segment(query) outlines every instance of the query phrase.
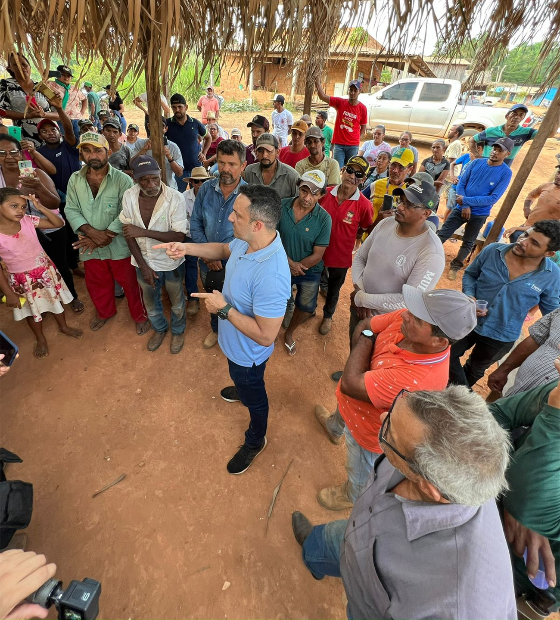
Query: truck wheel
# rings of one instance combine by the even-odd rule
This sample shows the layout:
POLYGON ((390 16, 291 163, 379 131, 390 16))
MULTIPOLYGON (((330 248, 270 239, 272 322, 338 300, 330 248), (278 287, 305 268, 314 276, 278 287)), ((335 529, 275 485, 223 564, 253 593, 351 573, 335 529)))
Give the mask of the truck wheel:
POLYGON ((463 133, 462 138, 474 136, 475 135, 481 131, 483 131, 483 128, 479 129, 475 128, 465 128, 464 132, 463 133))

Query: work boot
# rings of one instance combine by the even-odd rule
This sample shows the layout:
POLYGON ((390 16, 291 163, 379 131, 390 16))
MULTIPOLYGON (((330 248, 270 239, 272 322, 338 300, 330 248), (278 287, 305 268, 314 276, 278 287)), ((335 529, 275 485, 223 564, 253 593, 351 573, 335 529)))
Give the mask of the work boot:
POLYGON ((327 421, 332 415, 324 406, 320 405, 315 405, 315 417, 319 423, 324 429, 331 442, 336 445, 340 445, 343 440, 343 435, 339 436, 332 434, 327 425, 327 421))
POLYGON ((199 311, 199 303, 198 299, 189 299, 187 302, 186 312, 188 316, 195 316, 199 311))
POLYGON ((347 482, 346 482, 338 486, 323 488, 318 494, 317 498, 319 503, 324 507, 330 510, 337 511, 351 509, 354 504, 348 497, 347 492, 347 482))
POLYGON ((455 281, 457 278, 458 270, 450 269, 447 275, 447 278, 452 281, 455 281))
POLYGON ((166 331, 160 332, 154 331, 153 335, 150 338, 147 345, 147 349, 152 352, 156 351, 162 343, 166 335, 166 331))
POLYGON ((322 335, 326 335, 330 332, 332 325, 332 318, 323 318, 319 328, 319 333, 322 335))
POLYGON ((203 343, 203 348, 205 349, 209 349, 216 345, 218 342, 218 333, 211 331, 206 338, 203 343))
POLYGON ((299 545, 303 546, 305 540, 309 535, 314 527, 309 520, 302 513, 298 511, 294 511, 292 514, 292 527, 295 538, 299 545))
POLYGON ((182 349, 184 345, 184 333, 179 334, 173 334, 170 347, 170 352, 173 354, 178 354, 182 349))

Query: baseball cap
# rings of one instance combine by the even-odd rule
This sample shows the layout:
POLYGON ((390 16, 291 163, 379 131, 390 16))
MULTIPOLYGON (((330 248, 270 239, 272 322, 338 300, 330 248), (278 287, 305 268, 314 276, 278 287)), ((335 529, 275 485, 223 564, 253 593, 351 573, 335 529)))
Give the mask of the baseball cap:
POLYGON ((282 106, 285 102, 285 100, 284 96, 278 94, 271 100, 274 102, 278 102, 282 104, 282 106))
POLYGON ((432 176, 427 172, 418 172, 411 176, 405 179, 405 182, 412 183, 416 182, 420 183, 420 182, 424 181, 434 186, 434 180, 432 176))
POLYGON ((395 188, 393 191, 393 196, 405 196, 411 203, 423 206, 432 210, 437 209, 439 202, 439 197, 434 185, 424 181, 419 181, 421 182, 414 183, 405 188, 395 188))
POLYGON ((309 126, 312 125, 312 120, 310 115, 309 114, 305 114, 299 119, 302 120, 309 126))
POLYGON ((404 147, 401 147, 395 151, 392 156, 390 162, 391 163, 395 162, 398 163, 404 167, 407 167, 413 164, 414 160, 414 155, 412 150, 404 147))
POLYGON ((522 104, 523 103, 519 103, 514 105, 507 111, 506 116, 511 112, 516 110, 521 109, 525 110, 526 114, 529 111, 526 105, 522 104))
POLYGON ((184 96, 178 93, 176 93, 171 96, 170 100, 170 104, 179 104, 186 105, 186 100, 184 96))
POLYGON ((104 89, 106 90, 110 90, 112 88, 111 84, 109 84, 105 86, 104 89))
POLYGON ((104 128, 108 126, 113 127, 119 130, 119 132, 121 131, 121 127, 120 123, 116 119, 110 118, 103 123, 103 128, 104 128))
POLYGON ((356 166, 362 170, 366 175, 369 173, 370 168, 369 164, 366 159, 360 156, 356 155, 348 159, 346 166, 347 167, 351 165, 356 166))
POLYGON ((305 139, 310 138, 317 138, 321 140, 325 139, 323 135, 321 130, 317 127, 313 126, 308 129, 307 130, 305 134, 305 139))
POLYGON ((310 190, 314 192, 322 189, 325 187, 326 179, 325 175, 322 171, 318 170, 309 170, 302 175, 299 181, 299 186, 303 185, 307 186, 310 190))
POLYGON ((353 86, 357 88, 359 91, 361 88, 361 81, 359 80, 353 80, 349 82, 349 87, 353 86))
POLYGON ((88 81, 85 81, 83 85, 86 87, 93 87, 92 83, 88 81))
POLYGON ((100 110, 98 113, 98 117, 105 116, 110 116, 109 112, 106 110, 100 110))
POLYGON ((415 287, 405 284, 402 289, 405 306, 415 317, 437 326, 451 339, 459 340, 469 334, 477 326, 476 303, 473 299, 458 291, 450 289, 440 289, 424 292, 415 287))
POLYGON ((264 116, 260 115, 256 115, 247 125, 247 127, 255 126, 264 129, 267 133, 269 130, 269 126, 270 128, 269 121, 264 116))
POLYGON ((304 134, 307 132, 308 128, 306 121, 300 119, 293 124, 291 128, 291 131, 297 131, 304 134))
POLYGON ((108 142, 105 137, 101 134, 93 132, 87 132, 82 134, 77 148, 81 148, 83 145, 87 144, 98 147, 102 147, 108 150, 110 149, 108 142))
POLYGON ((38 131, 43 127, 48 124, 55 126, 58 130, 58 125, 53 120, 49 119, 42 119, 37 125, 37 131, 38 131))
POLYGON ((87 119, 80 119, 78 122, 78 126, 81 128, 85 126, 89 125, 93 127, 93 124, 91 120, 87 119))
POLYGON ((151 174, 159 174, 161 170, 156 160, 152 157, 145 155, 141 155, 131 160, 130 164, 133 174, 133 179, 136 180, 151 174))
POLYGON ((278 149, 279 147, 278 139, 273 135, 269 133, 265 133, 260 135, 257 139, 255 148, 259 148, 261 146, 270 146, 274 148, 274 149, 278 149))
POLYGON ((127 129, 133 129, 139 132, 139 127, 138 125, 133 123, 129 123, 127 127, 127 129))
POLYGON ((514 149, 514 143, 512 139, 507 137, 502 137, 495 141, 492 147, 497 146, 498 146, 510 152, 511 154, 513 147, 514 149))
POLYGON ((230 135, 233 136, 239 136, 241 137, 242 135, 239 129, 237 128, 233 128, 230 135))
POLYGON ((72 78, 73 76, 72 70, 68 66, 64 65, 59 65, 58 67, 57 65, 57 71, 60 73, 64 73, 62 72, 69 74, 72 78))
POLYGON ((210 90, 213 91, 214 91, 214 88, 211 86, 207 86, 206 91, 210 90))

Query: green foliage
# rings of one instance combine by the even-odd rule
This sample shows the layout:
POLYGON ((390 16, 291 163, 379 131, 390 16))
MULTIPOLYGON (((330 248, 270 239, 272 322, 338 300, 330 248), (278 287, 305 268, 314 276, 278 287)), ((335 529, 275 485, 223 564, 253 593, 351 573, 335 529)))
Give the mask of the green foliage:
MULTIPOLYGON (((538 70, 536 74, 531 77, 534 68, 539 65, 538 59, 542 46, 542 42, 532 44, 523 44, 518 46, 509 52, 505 60, 501 63, 500 67, 505 66, 502 76, 501 81, 510 83, 521 84, 529 84, 538 85, 543 83, 549 74, 556 55, 556 53, 549 54, 538 70)), ((554 84, 558 85, 560 82, 557 75, 554 84)))
POLYGON ((224 102, 220 108, 220 112, 231 112, 235 113, 244 112, 257 112, 261 110, 261 106, 255 103, 251 104, 249 100, 245 99, 246 100, 236 101, 224 102))
POLYGON ((379 80, 379 82, 390 84, 392 81, 392 76, 391 69, 386 67, 382 70, 379 80))

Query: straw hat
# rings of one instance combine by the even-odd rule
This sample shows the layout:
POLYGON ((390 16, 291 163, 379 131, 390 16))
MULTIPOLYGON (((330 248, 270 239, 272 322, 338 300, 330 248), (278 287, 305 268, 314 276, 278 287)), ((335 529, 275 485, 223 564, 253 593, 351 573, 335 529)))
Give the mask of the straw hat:
POLYGON ((190 176, 182 179, 183 181, 187 182, 191 179, 198 179, 196 180, 204 179, 208 179, 213 178, 208 175, 206 170, 203 166, 199 166, 192 169, 190 176))

